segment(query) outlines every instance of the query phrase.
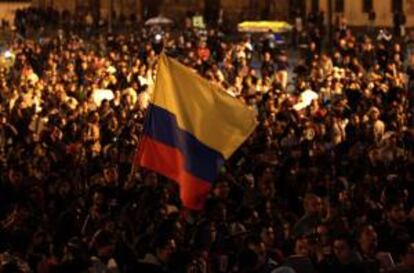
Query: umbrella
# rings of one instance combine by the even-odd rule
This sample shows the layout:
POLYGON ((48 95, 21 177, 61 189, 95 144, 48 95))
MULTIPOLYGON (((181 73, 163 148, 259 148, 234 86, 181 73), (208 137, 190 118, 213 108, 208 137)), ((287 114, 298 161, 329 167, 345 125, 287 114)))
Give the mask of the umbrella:
POLYGON ((267 32, 270 30, 273 32, 283 33, 284 32, 288 32, 292 30, 293 28, 289 23, 282 21, 246 21, 239 24, 238 23, 238 28, 239 32, 267 32))
POLYGON ((173 24, 173 21, 170 19, 166 17, 160 16, 156 16, 158 17, 155 17, 148 19, 145 23, 146 26, 165 25, 169 25, 173 24))

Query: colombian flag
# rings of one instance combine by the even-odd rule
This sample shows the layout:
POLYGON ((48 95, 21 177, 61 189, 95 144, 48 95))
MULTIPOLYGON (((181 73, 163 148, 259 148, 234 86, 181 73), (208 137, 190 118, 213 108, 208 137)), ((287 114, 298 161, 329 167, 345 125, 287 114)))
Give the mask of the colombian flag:
POLYGON ((136 159, 136 164, 159 173, 177 182, 180 187, 180 197, 185 207, 197 210, 202 208, 207 195, 218 174, 219 169, 223 164, 254 130, 256 126, 255 114, 241 102, 227 94, 217 86, 204 79, 190 69, 162 53, 159 60, 157 77, 154 92, 154 96, 148 110, 144 127, 144 135, 140 143, 136 159))

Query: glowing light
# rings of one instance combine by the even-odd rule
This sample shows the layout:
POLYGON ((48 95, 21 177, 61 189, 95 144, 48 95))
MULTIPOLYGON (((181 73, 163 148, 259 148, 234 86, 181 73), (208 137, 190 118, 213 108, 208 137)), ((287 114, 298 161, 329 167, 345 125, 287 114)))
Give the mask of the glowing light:
POLYGON ((159 41, 162 39, 162 35, 160 34, 156 34, 155 37, 156 40, 159 41))
POLYGON ((8 59, 13 57, 13 53, 9 50, 8 50, 4 52, 4 57, 8 59))

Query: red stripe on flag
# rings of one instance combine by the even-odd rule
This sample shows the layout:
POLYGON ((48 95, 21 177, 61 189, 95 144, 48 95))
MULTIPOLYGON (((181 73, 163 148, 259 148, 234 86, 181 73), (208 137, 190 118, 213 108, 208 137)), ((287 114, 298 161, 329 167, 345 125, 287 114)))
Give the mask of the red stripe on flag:
POLYGON ((211 183, 203 180, 192 175, 185 170, 185 159, 183 155, 179 150, 166 145, 145 135, 141 141, 136 163, 144 167, 159 173, 177 182, 180 186, 180 197, 185 207, 196 210, 199 210, 203 208, 205 200, 211 187, 211 183))

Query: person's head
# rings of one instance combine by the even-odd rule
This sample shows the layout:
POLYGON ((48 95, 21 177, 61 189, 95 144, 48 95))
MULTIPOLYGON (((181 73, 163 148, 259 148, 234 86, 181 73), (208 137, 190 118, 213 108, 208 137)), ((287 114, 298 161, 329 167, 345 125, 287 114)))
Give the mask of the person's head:
POLYGON ((272 225, 266 224, 268 225, 263 225, 260 230, 260 236, 261 240, 266 244, 264 245, 268 248, 270 248, 274 247, 275 241, 275 233, 274 229, 272 225))
POLYGON ((273 217, 274 208, 273 204, 271 200, 267 200, 263 205, 261 209, 261 213, 262 213, 268 217, 273 217))
POLYGON ((316 228, 316 234, 320 243, 323 245, 329 245, 329 229, 327 224, 323 223, 320 223, 316 228))
POLYGON ((406 266, 410 268, 414 269, 414 241, 409 241, 411 242, 407 243, 404 249, 404 253, 402 257, 402 263, 406 266))
POLYGON ((97 207, 102 207, 100 206, 104 205, 105 200, 105 196, 103 192, 101 191, 97 191, 93 194, 92 198, 93 204, 97 207))
POLYGON ((352 249, 350 239, 346 236, 338 236, 333 240, 332 245, 333 252, 338 261, 342 264, 345 264, 349 262, 351 258, 352 253, 352 249))
POLYGON ((414 65, 414 53, 412 53, 409 57, 409 62, 411 66, 414 65))
POLYGON ((369 112, 369 117, 370 115, 371 120, 375 121, 379 119, 380 115, 380 112, 378 108, 376 107, 372 107, 369 112))
POLYGON ((77 237, 73 237, 68 240, 63 248, 63 255, 65 260, 78 257, 79 258, 83 258, 87 256, 87 245, 82 240, 77 237))
POLYGON ((296 255, 307 256, 309 256, 311 252, 311 246, 309 238, 305 236, 301 236, 295 239, 294 251, 296 255))
POLYGON ((199 46, 199 47, 203 49, 207 47, 207 43, 204 41, 200 41, 199 46))
POLYGON ((359 230, 358 235, 358 242, 360 249, 363 253, 365 255, 372 256, 375 254, 377 247, 378 241, 378 237, 377 233, 372 225, 368 224, 364 224, 359 230))
POLYGON ((197 228, 197 230, 194 236, 194 242, 196 246, 196 248, 206 250, 208 250, 212 244, 216 241, 217 237, 217 229, 215 223, 211 221, 207 221, 203 223, 197 228))
POLYGON ((291 234, 292 230, 290 222, 287 221, 283 223, 282 226, 283 238, 285 239, 289 239, 291 238, 291 234))
POLYGON ((98 123, 100 119, 99 117, 99 113, 95 112, 92 112, 89 117, 89 121, 94 124, 97 124, 98 123))
POLYGON ((311 51, 315 51, 316 49, 316 43, 313 41, 309 43, 309 48, 311 51))
POLYGON ((118 175, 118 171, 116 167, 111 165, 109 165, 105 167, 103 171, 103 174, 105 182, 108 185, 112 185, 115 183, 117 183, 118 175))
POLYGON ((401 45, 399 43, 395 43, 394 46, 394 51, 397 52, 401 52, 401 45))
POLYGON ((359 125, 360 123, 360 118, 357 114, 353 114, 351 117, 351 121, 350 119, 351 124, 355 125, 359 125))
POLYGON ((318 196, 314 194, 307 194, 304 199, 304 205, 305 213, 316 216, 321 214, 322 212, 322 199, 318 196))
POLYGON ((252 235, 252 236, 246 239, 246 245, 248 249, 252 250, 257 254, 258 258, 258 264, 262 265, 266 262, 267 256, 266 246, 262 239, 258 236, 256 236, 252 235))
POLYGON ((251 174, 246 174, 245 176, 244 174, 243 180, 245 187, 252 190, 255 188, 255 180, 253 175, 251 174))
POLYGON ((406 219, 406 215, 403 204, 396 202, 398 203, 391 204, 387 206, 386 210, 386 214, 388 221, 392 224, 398 225, 404 223, 406 219))
POLYGON ((8 173, 8 179, 11 184, 16 187, 18 187, 21 185, 24 178, 22 172, 20 172, 17 168, 19 167, 15 167, 13 168, 9 168, 8 173))
POLYGON ((219 180, 216 185, 214 189, 214 193, 218 198, 222 199, 226 199, 228 196, 230 191, 230 187, 229 183, 225 180, 219 180))
POLYGON ((100 108, 102 112, 108 111, 110 108, 110 101, 106 99, 104 99, 101 103, 101 104, 100 108))
POLYGON ((144 180, 144 184, 147 186, 154 188, 158 185, 158 177, 156 173, 154 172, 149 172, 145 175, 144 180))
POLYGON ((172 237, 161 234, 159 234, 158 237, 154 239, 153 245, 154 253, 161 262, 166 263, 168 262, 172 254, 175 252, 176 248, 176 242, 174 238, 172 237))
POLYGON ((58 194, 63 197, 63 196, 67 196, 70 193, 71 189, 71 184, 66 181, 62 179, 63 180, 58 180, 58 194))
POLYGON ((4 113, 0 113, 0 125, 3 124, 5 124, 7 121, 6 115, 4 113))
POLYGON ((259 219, 259 213, 255 210, 249 207, 245 207, 243 208, 242 208, 239 214, 243 224, 248 228, 252 228, 257 227, 258 224, 260 220, 259 219))
POLYGON ((264 54, 264 60, 266 61, 270 61, 272 56, 271 55, 270 53, 266 51, 264 54))

